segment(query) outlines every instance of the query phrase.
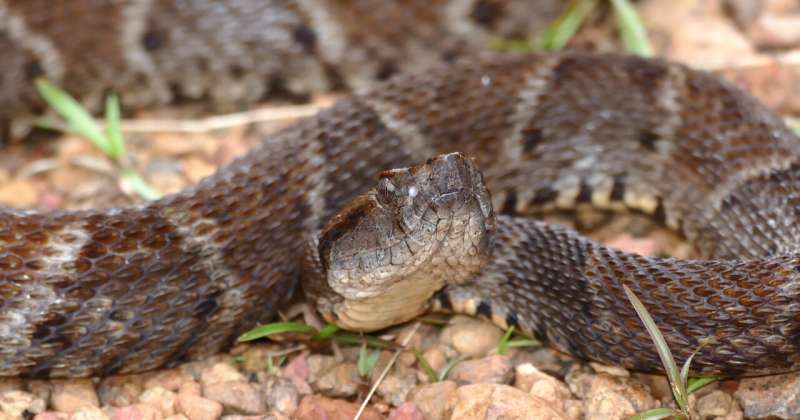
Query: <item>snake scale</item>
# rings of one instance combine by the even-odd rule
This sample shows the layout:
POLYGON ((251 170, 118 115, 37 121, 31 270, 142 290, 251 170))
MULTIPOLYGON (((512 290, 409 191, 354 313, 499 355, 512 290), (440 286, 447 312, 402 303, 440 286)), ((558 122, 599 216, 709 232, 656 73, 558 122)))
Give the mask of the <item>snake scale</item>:
MULTIPOLYGON (((775 115, 738 88, 712 75, 669 62, 614 55, 568 53, 466 59, 391 78, 270 136, 247 154, 185 191, 154 202, 118 209, 47 213, 9 209, 0 211, 0 377, 72 377, 140 372, 203 357, 228 347, 243 330, 272 317, 296 289, 304 266, 310 295, 324 313, 343 299, 330 294, 317 269, 352 273, 378 267, 376 279, 383 276, 379 262, 421 259, 419 266, 435 283, 456 280, 433 298, 400 302, 486 316, 502 326, 514 325, 576 356, 643 370, 660 370, 660 361, 620 286, 628 284, 649 309, 678 359, 685 360, 702 338, 713 337, 716 343, 701 350, 693 363, 698 372, 735 375, 776 373, 800 368, 800 258, 797 247, 800 198, 800 142, 775 115), (517 216, 533 211, 580 206, 639 209, 682 233, 697 249, 700 260, 648 258, 610 249, 567 230, 517 216), (378 253, 386 244, 375 234, 388 237, 408 250, 378 253), (413 242, 426 235, 436 240, 468 239, 445 246, 413 242), (321 229, 320 243, 309 252, 309 240, 321 229)), ((19 24, 26 2, 0 2, 0 22, 19 24)), ((21 47, 11 56, 35 74, 61 65, 28 60, 21 47)), ((30 28, 12 25, 0 42, 19 47, 14 37, 30 28)), ((266 2, 288 11, 304 2, 266 2)), ((164 39, 136 38, 151 48, 164 39)), ((12 102, 26 95, 14 93, 1 97, 12 102)), ((370 293, 355 291, 356 301, 370 293)), ((305 31, 300 44, 313 38, 305 31)))

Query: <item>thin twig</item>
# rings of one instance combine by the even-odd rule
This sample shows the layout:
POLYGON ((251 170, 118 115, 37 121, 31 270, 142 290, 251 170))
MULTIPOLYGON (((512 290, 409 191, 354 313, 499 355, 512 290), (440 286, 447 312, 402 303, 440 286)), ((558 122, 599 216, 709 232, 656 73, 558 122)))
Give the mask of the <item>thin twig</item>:
POLYGON ((268 352, 267 355, 271 357, 276 357, 285 356, 299 351, 306 350, 307 346, 303 344, 298 345, 281 350, 273 352, 268 352))
POLYGON ((737 72, 763 68, 770 66, 777 65, 784 68, 795 68, 800 67, 800 54, 787 54, 783 55, 766 57, 759 57, 750 59, 736 63, 724 65, 701 66, 706 70, 714 73, 727 72, 737 72))
POLYGON ((121 130, 126 133, 145 132, 169 132, 192 133, 202 133, 217 130, 243 126, 258 123, 295 119, 315 114, 326 105, 315 104, 291 106, 271 107, 198 119, 143 119, 123 120, 121 124, 121 130))
POLYGON ((411 330, 402 342, 402 348, 397 350, 371 388, 355 416, 354 416, 353 420, 359 420, 360 418, 378 387, 395 363, 402 351, 405 351, 410 340, 416 333, 421 324, 420 322, 416 322, 411 330))
POLYGON ((798 134, 800 134, 800 118, 794 117, 790 117, 786 116, 788 117, 784 117, 784 122, 793 130, 798 134))

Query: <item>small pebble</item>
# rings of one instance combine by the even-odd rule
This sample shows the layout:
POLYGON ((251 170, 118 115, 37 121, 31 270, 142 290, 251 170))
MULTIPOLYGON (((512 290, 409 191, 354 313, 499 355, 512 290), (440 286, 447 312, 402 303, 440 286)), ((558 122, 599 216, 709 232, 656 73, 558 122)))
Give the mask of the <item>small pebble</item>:
POLYGON ((177 396, 176 403, 176 409, 191 420, 216 420, 223 414, 223 405, 216 401, 194 395, 184 393, 177 396))
POLYGON ((448 397, 445 418, 454 419, 484 419, 495 418, 499 415, 506 419, 529 419, 552 420, 565 420, 566 416, 554 408, 550 403, 508 385, 496 384, 473 384, 460 387, 448 397))
MULTIPOLYGON (((317 420, 321 419, 330 420, 352 420, 359 409, 359 404, 339 399, 333 399, 317 395, 311 395, 303 398, 293 418, 296 420, 317 420)), ((367 409, 362 413, 361 420, 381 420, 384 418, 378 411, 371 407, 367 407, 367 409)))
POLYGON ((738 389, 734 392, 734 397, 741 407, 746 418, 762 418, 795 419, 800 418, 800 398, 796 397, 800 394, 800 377, 795 373, 749 378, 745 378, 740 381, 738 389))
POLYGON ((343 397, 345 398, 354 396, 358 391, 361 380, 356 363, 345 362, 334 366, 321 374, 315 382, 312 383, 319 391, 328 396, 335 397, 343 397))
MULTIPOLYGON (((652 374, 634 373, 635 380, 647 386, 651 390, 651 394, 655 398, 662 401, 670 401, 673 397, 671 387, 667 378, 665 375, 652 374)), ((699 392, 716 385, 710 384, 698 391, 699 392)))
POLYGON ((452 346, 458 352, 468 357, 479 357, 484 356, 498 345, 503 333, 498 327, 485 321, 475 318, 463 316, 454 316, 451 320, 449 325, 442 330, 441 335, 441 342, 452 346))
POLYGON ((409 368, 398 365, 381 381, 377 389, 377 394, 386 401, 395 406, 401 405, 406 399, 407 394, 417 383, 417 372, 409 368))
POLYGON ((462 361, 454 366, 450 372, 448 378, 460 384, 470 384, 485 383, 506 384, 510 382, 513 376, 513 365, 511 356, 494 355, 479 359, 462 361))
POLYGON ((447 363, 447 358, 444 349, 441 348, 444 346, 435 346, 422 353, 424 358, 435 372, 438 372, 445 367, 447 363))
POLYGON ((514 386, 535 396, 551 403, 559 410, 566 413, 567 411, 567 402, 571 400, 572 396, 570 391, 567 385, 555 378, 540 371, 530 364, 522 364, 515 367, 516 372, 514 386))
POLYGON ((299 395, 292 381, 288 378, 271 376, 263 386, 263 393, 269 407, 284 413, 290 415, 297 409, 299 402, 299 395))
MULTIPOLYGON (((65 413, 56 412, 52 411, 46 411, 41 413, 40 413, 33 417, 33 420, 68 420, 70 416, 65 413)), ((17 419, 14 417, 9 417, 9 419, 17 419)), ((5 420, 1 416, 0 419, 5 420)))
POLYGON ((197 381, 190 380, 183 383, 178 390, 178 395, 189 395, 202 396, 202 386, 197 381))
POLYGON ((86 407, 99 407, 100 403, 94 385, 90 380, 80 379, 74 380, 65 380, 53 381, 52 386, 51 405, 54 410, 69 413, 75 413, 80 409, 86 407))
POLYGON ((392 410, 388 418, 390 420, 426 420, 426 417, 422 413, 413 403, 409 402, 401 403, 396 409, 392 410))
POLYGON ((338 364, 337 360, 332 356, 314 354, 316 355, 311 355, 306 359, 306 363, 308 370, 308 374, 306 378, 308 382, 312 383, 323 374, 338 364))
POLYGON ((114 407, 123 407, 135 404, 138 400, 139 395, 143 392, 143 382, 140 376, 134 375, 129 376, 115 376, 103 379, 97 388, 97 392, 102 405, 110 405, 114 407))
POLYGON ((238 381, 246 381, 246 377, 234 367, 227 363, 215 363, 211 368, 202 372, 200 380, 201 384, 205 387, 216 383, 238 381))
POLYGON ((157 408, 164 417, 173 415, 175 412, 175 408, 176 394, 173 392, 159 386, 155 386, 155 387, 147 389, 138 397, 140 402, 149 404, 157 408))
POLYGON ((615 366, 607 365, 595 362, 589 362, 589 366, 597 373, 605 373, 612 376, 623 377, 630 377, 630 372, 626 369, 619 366, 615 366))
POLYGON ((696 405, 697 413, 703 418, 707 418, 717 416, 726 416, 731 410, 731 406, 733 402, 733 398, 729 394, 720 390, 716 390, 708 394, 699 398, 696 405))
POLYGON ((0 393, 0 412, 7 414, 13 417, 23 417, 24 413, 36 414, 43 413, 46 409, 46 402, 41 398, 33 394, 27 392, 16 390, 11 390, 0 393))
POLYGON ((74 411, 70 417, 70 420, 111 420, 111 417, 98 407, 87 406, 83 406, 74 411))
POLYGON ((257 414, 266 411, 265 403, 262 398, 261 394, 253 384, 245 381, 227 381, 223 382, 217 382, 203 387, 203 393, 204 397, 221 403, 225 408, 235 412, 247 414, 257 414))
POLYGON ((656 407, 656 402, 645 385, 629 378, 614 376, 604 373, 597 374, 589 372, 583 368, 577 367, 567 374, 566 381, 572 393, 583 400, 583 410, 586 420, 625 419, 640 412, 656 407))
POLYGON ((23 390, 23 384, 21 379, 17 378, 0 378, 0 394, 1 394, 7 391, 14 391, 23 390))
POLYGON ((191 379, 188 375, 176 369, 170 369, 168 370, 160 371, 153 374, 144 382, 144 389, 159 387, 171 391, 177 391, 184 382, 191 379))
POLYGON ((112 411, 112 420, 162 420, 164 417, 157 407, 144 403, 140 403, 138 404, 132 405, 116 409, 112 411))
POLYGON ((445 412, 447 399, 458 387, 454 381, 446 380, 445 381, 422 385, 416 387, 410 390, 407 397, 408 401, 413 402, 418 409, 424 416, 428 420, 443 420, 445 412))
POLYGON ((308 362, 308 352, 304 352, 299 355, 291 359, 282 369, 283 375, 288 376, 295 376, 302 379, 307 381, 309 377, 310 373, 308 362))

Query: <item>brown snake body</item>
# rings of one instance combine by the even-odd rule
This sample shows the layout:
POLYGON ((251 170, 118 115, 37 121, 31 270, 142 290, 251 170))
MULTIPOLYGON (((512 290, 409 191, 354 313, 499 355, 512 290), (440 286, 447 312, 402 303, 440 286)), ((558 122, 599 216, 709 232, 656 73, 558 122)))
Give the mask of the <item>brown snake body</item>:
POLYGON ((493 255, 471 280, 447 287, 434 306, 489 316, 501 325, 513 324, 577 356, 644 370, 660 370, 657 354, 620 289, 623 282, 631 286, 653 315, 678 359, 685 359, 703 337, 715 337, 717 343, 704 349, 694 360, 697 371, 735 375, 774 373, 800 368, 800 259, 797 255, 800 160, 800 142, 777 117, 740 90, 714 76, 662 61, 576 53, 467 61, 389 80, 367 93, 342 99, 333 107, 282 130, 249 153, 189 190, 152 203, 123 209, 46 213, 5 209, 0 214, 0 376, 67 377, 140 372, 212 354, 230 345, 240 333, 260 321, 268 321, 297 286, 302 253, 308 240, 347 202, 373 186, 378 171, 417 164, 436 154, 457 151, 476 160, 497 210, 506 213, 589 204, 600 207, 637 209, 656 216, 694 242, 703 259, 696 261, 645 258, 609 249, 566 230, 516 218, 499 217, 493 255))

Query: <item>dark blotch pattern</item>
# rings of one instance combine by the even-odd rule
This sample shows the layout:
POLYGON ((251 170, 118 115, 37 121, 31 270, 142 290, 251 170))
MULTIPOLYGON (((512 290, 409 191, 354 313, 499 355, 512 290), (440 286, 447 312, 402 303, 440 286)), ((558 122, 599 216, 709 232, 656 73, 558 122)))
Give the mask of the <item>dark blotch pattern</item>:
POLYGON ((440 305, 443 310, 448 311, 452 310, 452 303, 450 297, 447 293, 443 292, 440 292, 436 294, 436 298, 438 301, 440 305))
POLYGON ((517 214, 517 210, 516 208, 518 201, 518 197, 516 191, 512 189, 507 191, 503 204, 501 208, 501 213, 506 214, 517 214))
POLYGON ((375 76, 376 80, 385 80, 389 78, 397 73, 398 69, 397 65, 393 62, 383 62, 380 66, 375 76))
POLYGON ((509 328, 518 326, 519 324, 518 318, 514 312, 510 312, 506 314, 505 320, 506 324, 509 328))
POLYGON ((154 30, 146 31, 141 40, 142 45, 146 50, 150 51, 154 51, 159 49, 165 46, 166 40, 164 35, 162 32, 154 30))
POLYGON ((532 128, 528 128, 523 131, 522 135, 522 139, 523 149, 525 153, 529 154, 533 152, 538 144, 543 141, 543 134, 540 129, 532 128))
POLYGON ((24 72, 26 80, 32 81, 41 76, 45 74, 44 70, 40 62, 35 60, 31 60, 25 65, 24 72))
POLYGON ((558 191, 553 188, 549 187, 545 187, 538 190, 534 192, 534 197, 529 204, 534 207, 541 206, 551 203, 558 197, 558 191))
POLYGON ((293 30, 292 34, 294 41, 302 45, 306 52, 310 53, 314 53, 316 50, 317 40, 317 36, 313 29, 304 25, 302 25, 297 27, 293 30))
POLYGON ((646 130, 642 130, 639 134, 639 143, 644 149, 652 152, 656 150, 656 143, 659 139, 658 135, 652 131, 646 130))
POLYGON ((490 303, 486 301, 480 301, 477 306, 476 311, 476 315, 483 316, 490 319, 492 314, 492 307, 490 303))
POLYGON ((502 6, 496 2, 489 0, 480 0, 474 3, 473 9, 470 15, 473 20, 479 24, 486 27, 491 27, 500 16, 502 12, 502 6))
POLYGON ((576 204, 586 204, 592 202, 592 188, 585 182, 581 182, 579 186, 579 190, 578 194, 576 198, 576 204))
POLYGON ((620 202, 624 200, 626 174, 618 174, 613 176, 612 189, 610 195, 610 201, 620 202))

